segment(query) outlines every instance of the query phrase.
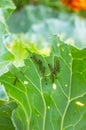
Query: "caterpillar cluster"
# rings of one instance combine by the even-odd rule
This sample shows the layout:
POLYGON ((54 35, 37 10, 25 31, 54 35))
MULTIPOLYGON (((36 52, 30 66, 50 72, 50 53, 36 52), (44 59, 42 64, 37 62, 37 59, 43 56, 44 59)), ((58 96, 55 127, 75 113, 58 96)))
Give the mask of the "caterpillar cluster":
MULTIPOLYGON (((57 80, 57 72, 60 72, 60 63, 58 59, 56 58, 54 58, 54 67, 50 64, 48 62, 48 66, 50 71, 50 76, 52 80, 52 82, 53 84, 56 78, 57 80)), ((44 67, 42 60, 39 59, 34 55, 30 57, 38 66, 40 71, 41 71, 42 74, 45 79, 46 82, 45 68, 45 65, 44 67)), ((17 81, 18 82, 19 81, 17 77, 15 77, 15 79, 13 83, 13 85, 15 85, 17 81)), ((46 84, 47 86, 47 81, 46 84)))
MULTIPOLYGON (((50 74, 52 81, 53 84, 56 77, 57 79, 57 72, 60 72, 60 64, 58 59, 56 58, 54 62, 54 66, 53 68, 51 64, 48 64, 49 70, 50 70, 50 74)), ((44 76, 46 81, 45 69, 45 66, 43 66, 42 60, 38 59, 36 59, 38 58, 34 55, 30 57, 33 61, 34 59, 34 62, 38 65, 40 70, 43 75, 43 78, 44 76)), ((46 84, 47 86, 47 83, 46 84)))

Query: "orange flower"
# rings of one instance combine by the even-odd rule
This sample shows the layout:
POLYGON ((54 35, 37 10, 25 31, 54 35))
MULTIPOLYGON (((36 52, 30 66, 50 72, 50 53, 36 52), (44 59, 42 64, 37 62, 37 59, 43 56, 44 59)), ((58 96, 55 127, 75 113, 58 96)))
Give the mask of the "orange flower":
POLYGON ((74 11, 85 10, 86 10, 86 0, 62 0, 62 4, 63 3, 69 7, 71 7, 74 11))

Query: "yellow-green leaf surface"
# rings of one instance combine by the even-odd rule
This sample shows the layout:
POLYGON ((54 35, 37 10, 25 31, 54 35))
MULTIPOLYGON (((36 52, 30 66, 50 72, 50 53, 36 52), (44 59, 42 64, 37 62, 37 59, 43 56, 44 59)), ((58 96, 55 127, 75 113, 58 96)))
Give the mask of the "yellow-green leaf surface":
POLYGON ((17 130, 85 130, 86 128, 86 48, 82 50, 80 50, 68 44, 66 44, 62 41, 56 36, 53 36, 52 41, 53 45, 52 47, 50 56, 42 56, 38 54, 30 52, 29 50, 29 56, 25 61, 25 65, 24 67, 16 68, 14 65, 10 66, 10 70, 6 73, 0 77, 0 81, 4 86, 9 97, 13 99, 18 105, 18 107, 13 114, 13 124, 15 125, 16 129, 17 130))

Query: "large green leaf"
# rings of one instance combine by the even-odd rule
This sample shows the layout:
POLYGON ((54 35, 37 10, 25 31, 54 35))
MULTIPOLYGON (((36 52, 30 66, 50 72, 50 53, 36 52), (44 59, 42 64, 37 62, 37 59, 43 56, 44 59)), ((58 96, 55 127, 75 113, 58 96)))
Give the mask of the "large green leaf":
POLYGON ((29 56, 25 61, 25 65, 24 67, 16 68, 14 65, 10 66, 10 70, 6 73, 0 77, 0 81, 4 86, 9 97, 13 99, 18 105, 18 109, 13 113, 13 124, 15 124, 17 130, 50 130, 85 130, 86 126, 86 55, 86 48, 82 50, 80 50, 68 44, 66 44, 62 41, 56 36, 55 35, 52 39, 53 44, 51 52, 49 56, 45 56, 29 51, 29 56))

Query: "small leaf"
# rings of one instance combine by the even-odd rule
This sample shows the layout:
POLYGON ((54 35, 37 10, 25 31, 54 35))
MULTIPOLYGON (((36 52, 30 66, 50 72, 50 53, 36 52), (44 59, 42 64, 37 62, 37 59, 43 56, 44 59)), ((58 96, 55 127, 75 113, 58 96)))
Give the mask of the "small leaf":
POLYGON ((12 120, 12 114, 13 110, 17 107, 17 104, 13 102, 12 101, 8 103, 3 101, 0 101, 0 130, 6 130, 4 129, 9 130, 15 130, 15 128, 13 124, 11 118, 12 120))

